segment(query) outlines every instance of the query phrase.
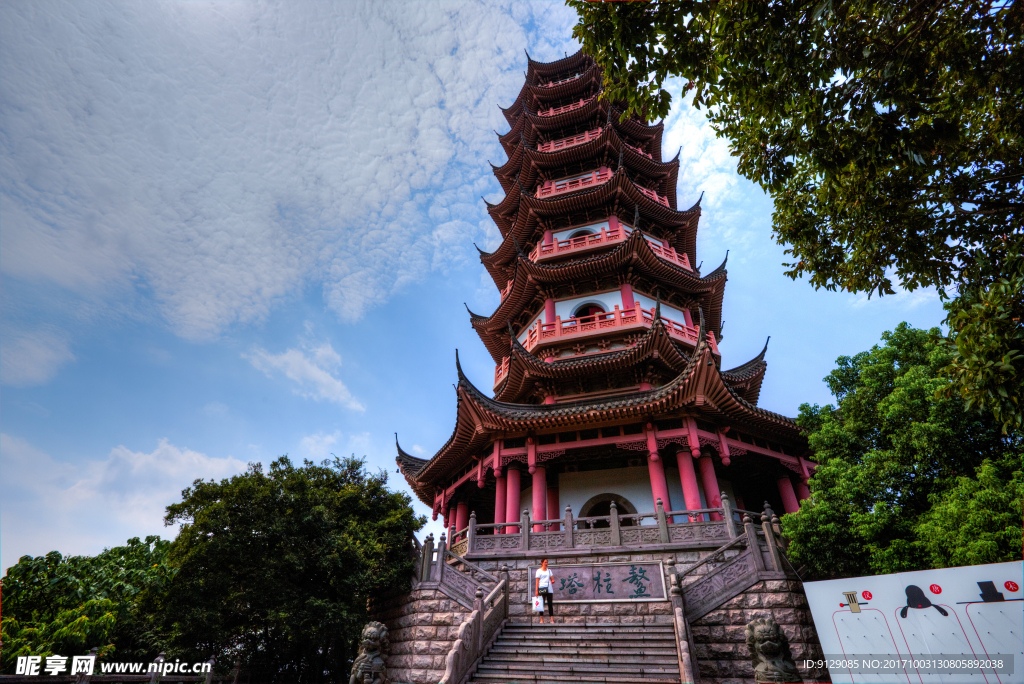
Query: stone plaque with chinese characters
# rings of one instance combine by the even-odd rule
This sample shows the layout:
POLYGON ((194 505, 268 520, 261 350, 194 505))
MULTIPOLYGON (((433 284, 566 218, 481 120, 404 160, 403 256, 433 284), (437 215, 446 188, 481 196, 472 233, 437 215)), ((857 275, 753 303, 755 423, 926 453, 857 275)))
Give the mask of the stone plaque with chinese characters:
MULTIPOLYGON (((554 602, 641 601, 667 601, 667 594, 661 562, 636 562, 568 565, 548 565, 552 575, 552 589, 554 602)), ((537 566, 530 566, 530 595, 535 592, 537 566)))

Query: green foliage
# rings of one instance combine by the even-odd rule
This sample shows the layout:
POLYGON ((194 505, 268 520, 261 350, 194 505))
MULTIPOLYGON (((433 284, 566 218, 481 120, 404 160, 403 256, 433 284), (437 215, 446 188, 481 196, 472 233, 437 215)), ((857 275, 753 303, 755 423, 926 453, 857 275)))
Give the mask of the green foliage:
POLYGON ((836 368, 825 380, 837 401, 837 407, 801 406, 798 422, 809 431, 809 443, 820 465, 810 480, 812 499, 803 502, 799 512, 782 517, 794 564, 805 566, 811 579, 898 572, 965 563, 988 563, 1022 558, 1021 495, 1024 443, 1019 432, 1002 433, 1001 425, 988 414, 969 408, 958 394, 945 391, 949 381, 942 371, 951 361, 951 350, 937 332, 913 329, 904 323, 882 336, 883 344, 851 357, 839 357, 836 368))
POLYGON ((666 116, 672 97, 663 87, 670 76, 681 76, 719 135, 729 139, 741 174, 761 185, 774 199, 773 234, 793 258, 787 274, 794 278, 807 275, 814 287, 883 294, 894 293, 893 277, 906 289, 929 286, 960 291, 948 318, 958 350, 951 369, 958 388, 970 402, 992 409, 1006 425, 1021 426, 1021 283, 1019 263, 1024 243, 1024 3, 993 0, 928 0, 903 4, 876 0, 739 0, 607 3, 569 0, 580 16, 574 34, 605 70, 605 96, 648 119, 666 116))
POLYGON ((97 655, 102 657, 114 651, 115 647, 112 642, 116 628, 118 605, 109 599, 93 599, 73 608, 59 611, 53 619, 34 626, 23 625, 14 617, 4 617, 2 621, 2 657, 3 671, 14 674, 17 657, 28 655, 85 655, 94 647, 98 648, 97 655))
POLYGON ((359 459, 336 459, 297 468, 284 456, 273 463, 267 473, 256 463, 245 473, 217 483, 198 481, 183 492, 183 502, 169 506, 165 523, 183 523, 170 555, 178 571, 164 594, 146 597, 153 613, 163 615, 175 655, 202 661, 213 655, 220 663, 241 659, 258 680, 300 682, 337 681, 346 677, 366 615, 367 597, 408 583, 413 563, 410 551, 412 535, 426 520, 413 514, 408 496, 386 489, 387 474, 368 475, 359 459))
POLYGON ((967 400, 968 406, 978 405, 990 409, 1006 430, 1024 431, 1024 414, 1020 389, 1024 383, 1024 278, 1024 258, 1018 256, 1008 260, 1006 273, 986 285, 961 289, 961 296, 946 305, 951 340, 955 347, 950 365, 945 369, 951 373, 955 389, 967 400))
POLYGON ((171 542, 150 535, 144 542, 132 537, 125 546, 108 549, 94 557, 74 556, 65 557, 55 551, 39 557, 24 556, 1 579, 3 599, 2 639, 3 643, 2 670, 13 673, 14 655, 45 655, 50 652, 65 655, 83 655, 94 646, 101 647, 101 653, 114 652, 126 660, 152 658, 160 649, 159 637, 154 634, 150 616, 138 610, 137 599, 143 591, 161 591, 175 572, 166 562, 171 542))

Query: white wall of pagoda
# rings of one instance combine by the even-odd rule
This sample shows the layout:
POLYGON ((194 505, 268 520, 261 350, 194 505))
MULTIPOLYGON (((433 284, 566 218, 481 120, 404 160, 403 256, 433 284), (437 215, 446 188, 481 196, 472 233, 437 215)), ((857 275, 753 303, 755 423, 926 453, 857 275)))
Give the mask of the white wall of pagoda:
MULTIPOLYGON (((558 480, 559 512, 555 515, 548 511, 548 519, 563 518, 566 505, 571 508, 574 517, 579 517, 583 506, 593 497, 603 494, 613 494, 627 500, 641 513, 651 513, 654 509, 650 476, 647 464, 623 468, 559 473, 558 480)), ((666 467, 665 471, 671 500, 671 510, 685 510, 685 505, 679 471, 666 467)), ((533 511, 532 486, 521 489, 519 511, 533 511)), ((729 496, 735 506, 736 498, 730 481, 719 477, 719 488, 729 496)), ((698 480, 702 509, 708 507, 702 483, 698 480)), ((642 524, 657 524, 654 519, 645 519, 642 524)), ((524 477, 523 484, 529 483, 529 478, 524 477)))

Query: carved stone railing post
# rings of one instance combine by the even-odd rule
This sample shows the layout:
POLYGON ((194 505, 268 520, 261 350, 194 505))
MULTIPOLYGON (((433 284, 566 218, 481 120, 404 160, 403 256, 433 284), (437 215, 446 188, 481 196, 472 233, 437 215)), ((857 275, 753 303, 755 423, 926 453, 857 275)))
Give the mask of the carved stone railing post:
POLYGON ((150 684, 158 684, 162 676, 162 666, 165 660, 165 653, 161 651, 153 662, 153 665, 156 665, 156 669, 152 672, 149 680, 150 684))
POLYGON ((447 548, 446 537, 442 532, 437 549, 437 555, 435 565, 436 566, 435 581, 439 582, 443 580, 443 570, 445 566, 447 548))
POLYGON ((721 498, 726 527, 729 538, 735 538, 737 534, 733 517, 733 511, 731 502, 724 490, 721 494, 721 498))
POLYGON ((656 501, 656 513, 657 523, 659 530, 659 539, 661 543, 669 543, 670 541, 667 519, 662 500, 659 497, 656 501))
MULTIPOLYGON (((478 587, 475 593, 474 608, 479 613, 481 624, 485 613, 484 598, 484 591, 478 587)), ((483 647, 483 630, 479 628, 476 632, 476 642, 474 645, 474 655, 479 656, 483 647)))
POLYGON ((780 521, 777 515, 772 514, 772 527, 776 534, 780 548, 784 551, 788 550, 788 542, 782 534, 780 521))
POLYGON ((743 518, 744 531, 747 539, 747 545, 751 552, 754 565, 756 570, 761 571, 765 570, 763 559, 760 546, 753 521, 749 515, 745 514, 743 518))
POLYGON ((419 580, 422 582, 430 581, 431 568, 433 559, 434 543, 433 534, 428 535, 423 544, 420 567, 420 575, 419 580))
POLYGON ((207 662, 208 667, 204 681, 204 684, 212 684, 213 670, 215 663, 215 658, 211 657, 207 662))
POLYGON ((570 505, 565 507, 564 528, 565 539, 564 546, 567 548, 574 548, 573 527, 574 526, 572 513, 570 505))
POLYGON ((611 546, 621 546, 621 538, 620 523, 616 504, 613 500, 610 505, 610 517, 611 539, 611 546))
POLYGON ((452 524, 449 529, 448 534, 448 543, 449 547, 455 546, 457 539, 457 530, 456 525, 452 524))
POLYGON ((470 513, 467 535, 467 552, 475 551, 476 529, 476 517, 475 511, 470 513))
POLYGON ((524 552, 529 551, 529 539, 531 526, 530 521, 529 511, 524 509, 521 516, 520 525, 521 541, 520 550, 524 552))
POLYGON ((507 617, 509 613, 509 597, 511 589, 509 566, 505 563, 501 569, 500 577, 505 583, 505 590, 503 593, 502 600, 504 604, 504 615, 507 617))
POLYGON ((672 606, 678 652, 679 669, 682 682, 695 682, 693 663, 693 659, 690 649, 690 643, 688 629, 688 624, 685 618, 685 609, 683 596, 678 577, 673 573, 671 577, 670 600, 672 606))
POLYGON ((762 527, 773 566, 772 570, 777 571, 782 571, 782 564, 780 555, 775 536, 775 532, 772 526, 771 519, 773 514, 768 503, 765 501, 765 510, 761 517, 762 527))

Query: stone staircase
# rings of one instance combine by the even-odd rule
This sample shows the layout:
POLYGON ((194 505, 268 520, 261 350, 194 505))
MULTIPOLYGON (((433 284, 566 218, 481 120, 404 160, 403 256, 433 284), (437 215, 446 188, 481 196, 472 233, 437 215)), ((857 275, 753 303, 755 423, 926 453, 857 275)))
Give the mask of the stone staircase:
POLYGON ((511 684, 519 682, 531 682, 537 684, 568 682, 583 684, 680 684, 678 654, 673 625, 573 624, 533 625, 507 622, 467 681, 474 684, 511 684))

